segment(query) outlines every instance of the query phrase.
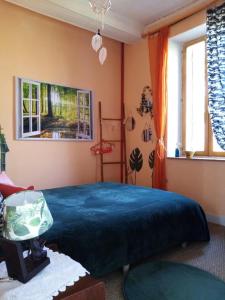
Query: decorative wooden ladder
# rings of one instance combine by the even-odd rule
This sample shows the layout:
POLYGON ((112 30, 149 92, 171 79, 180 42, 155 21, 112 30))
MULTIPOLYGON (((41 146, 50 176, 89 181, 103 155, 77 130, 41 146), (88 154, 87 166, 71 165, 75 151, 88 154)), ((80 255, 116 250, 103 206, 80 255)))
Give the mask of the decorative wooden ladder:
POLYGON ((104 154, 100 152, 100 157, 101 177, 101 182, 104 182, 104 166, 107 165, 120 165, 120 182, 123 183, 127 183, 128 178, 127 171, 126 147, 126 145, 125 126, 124 121, 124 105, 121 105, 121 117, 119 118, 104 118, 102 115, 102 109, 101 102, 99 102, 99 118, 100 138, 100 146, 102 149, 102 144, 104 140, 104 142, 115 143, 119 143, 120 145, 120 160, 118 161, 104 161, 104 154), (103 139, 103 121, 116 121, 120 122, 120 139, 116 140, 103 139), (125 174, 125 179, 124 177, 125 174))

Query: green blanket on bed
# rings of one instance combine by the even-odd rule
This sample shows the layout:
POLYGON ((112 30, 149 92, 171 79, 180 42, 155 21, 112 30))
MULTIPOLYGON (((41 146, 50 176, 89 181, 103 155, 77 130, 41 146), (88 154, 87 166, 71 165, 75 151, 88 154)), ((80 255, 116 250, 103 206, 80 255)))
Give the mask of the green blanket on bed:
POLYGON ((183 242, 200 241, 209 241, 209 233, 204 213, 199 205, 194 201, 177 194, 154 189, 113 183, 100 183, 52 189, 43 191, 54 220, 53 227, 43 236, 50 242, 56 242, 62 251, 78 261, 94 275, 100 276, 127 264, 135 263, 158 252, 183 242))

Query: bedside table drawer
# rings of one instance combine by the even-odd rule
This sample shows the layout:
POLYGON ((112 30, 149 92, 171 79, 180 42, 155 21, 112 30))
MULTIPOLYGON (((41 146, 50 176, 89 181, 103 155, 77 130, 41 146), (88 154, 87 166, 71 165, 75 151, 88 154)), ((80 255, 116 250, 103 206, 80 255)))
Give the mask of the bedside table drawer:
POLYGON ((57 300, 105 300, 105 286, 103 282, 95 279, 90 276, 86 276, 82 278, 72 286, 67 288, 65 292, 62 292, 57 296, 52 299, 57 300))

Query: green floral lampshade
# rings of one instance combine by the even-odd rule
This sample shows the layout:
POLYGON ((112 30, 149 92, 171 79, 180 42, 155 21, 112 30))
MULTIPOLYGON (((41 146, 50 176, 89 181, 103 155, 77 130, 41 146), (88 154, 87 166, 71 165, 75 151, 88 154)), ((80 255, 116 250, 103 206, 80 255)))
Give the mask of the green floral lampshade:
POLYGON ((15 241, 21 241, 31 239, 37 237, 47 231, 51 227, 53 223, 53 219, 49 210, 46 202, 42 192, 36 191, 26 191, 14 194, 5 199, 5 203, 3 216, 4 220, 3 234, 4 238, 15 241))

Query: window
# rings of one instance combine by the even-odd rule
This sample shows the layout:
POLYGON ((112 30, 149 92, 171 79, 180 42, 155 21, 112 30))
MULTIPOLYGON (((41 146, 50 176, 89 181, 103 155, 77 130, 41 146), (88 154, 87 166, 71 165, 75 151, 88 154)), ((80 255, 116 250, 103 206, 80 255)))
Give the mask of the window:
POLYGON ((22 108, 22 114, 21 119, 22 127, 21 125, 22 133, 22 138, 34 136, 40 134, 40 83, 38 83, 31 81, 25 80, 21 80, 21 97, 20 101, 21 101, 20 105, 22 108))
POLYGON ((91 90, 84 90, 52 84, 24 79, 17 78, 17 97, 16 101, 17 113, 17 139, 50 139, 58 140, 62 139, 81 140, 92 140, 93 136, 92 115, 92 107, 91 90))
POLYGON ((89 94, 79 90, 77 93, 78 102, 79 114, 78 130, 80 138, 91 135, 90 134, 90 125, 91 121, 90 116, 90 99, 89 94))
POLYGON ((182 145, 183 149, 195 151, 196 155, 217 156, 225 156, 225 151, 223 151, 217 143, 212 131, 211 124, 208 112, 207 85, 207 71, 206 48, 206 42, 204 37, 190 42, 184 45, 183 50, 183 99, 182 110, 183 114, 182 135, 182 145))

